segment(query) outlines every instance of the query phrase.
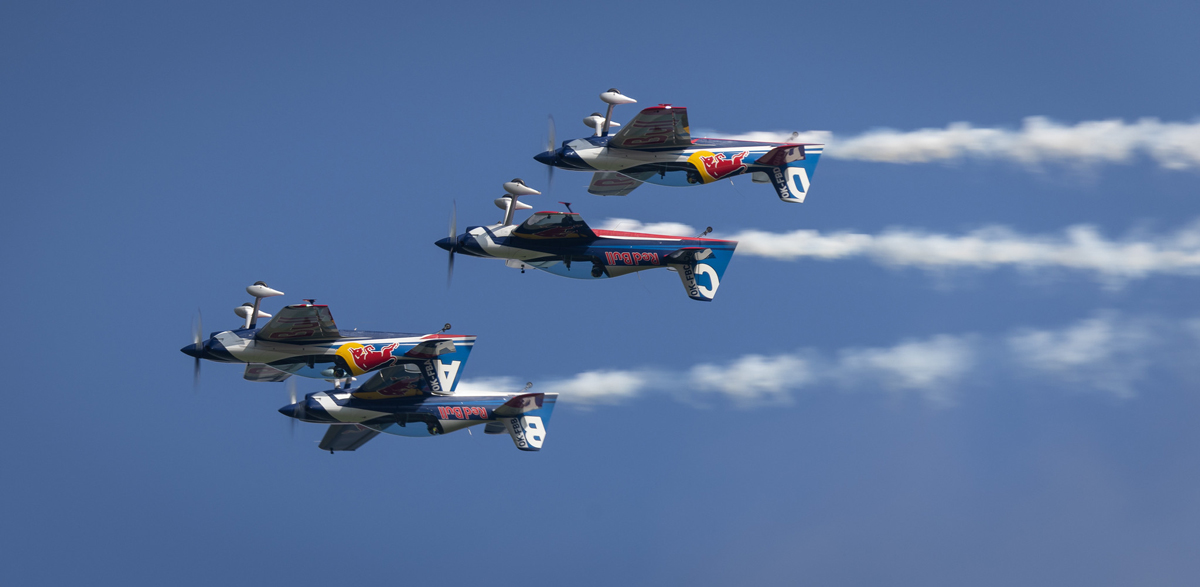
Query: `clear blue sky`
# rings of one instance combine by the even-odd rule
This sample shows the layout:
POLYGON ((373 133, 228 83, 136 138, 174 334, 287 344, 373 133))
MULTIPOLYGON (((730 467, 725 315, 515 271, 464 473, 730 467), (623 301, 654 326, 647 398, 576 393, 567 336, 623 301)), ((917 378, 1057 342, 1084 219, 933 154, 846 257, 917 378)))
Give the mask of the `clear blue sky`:
MULTIPOLYGON (((0 18, 0 184, 8 387, 0 459, 0 565, 7 584, 451 584, 1186 585, 1200 574, 1198 290, 1195 274, 1156 274, 1113 286, 1072 268, 1027 271, 1006 267, 929 271, 860 259, 783 261, 735 254, 713 304, 691 302, 669 272, 590 283, 507 269, 497 262, 459 258, 453 289, 445 289, 445 253, 436 247, 456 200, 460 226, 495 222, 501 183, 516 176, 543 187, 546 170, 531 158, 544 144, 546 114, 555 115, 560 140, 589 133, 579 119, 602 107, 596 95, 613 85, 641 102, 689 106, 692 127, 724 132, 823 130, 850 137, 878 128, 943 128, 954 122, 1013 130, 1031 115, 1067 124, 1110 119, 1193 122, 1200 113, 1200 9, 1195 2, 811 3, 427 3, 80 3, 8 3, 0 18), (561 401, 541 453, 519 453, 506 438, 458 433, 434 440, 379 438, 356 453, 330 455, 315 448, 323 428, 303 424, 289 437, 283 386, 245 382, 237 366, 207 364, 200 391, 192 392, 191 359, 179 353, 198 307, 208 330, 233 327, 247 285, 255 281, 330 305, 341 327, 430 332, 445 322, 480 337, 464 376, 561 384, 586 371, 692 374, 759 355, 776 367, 802 360, 821 374, 802 386, 796 368, 764 398, 699 389, 686 376, 607 404, 561 401), (940 379, 922 380, 901 348, 966 349, 940 379)), ((1109 237, 1174 234, 1200 217, 1200 172, 1165 168, 1137 153, 1125 162, 1082 166, 981 158, 913 165, 823 158, 805 204, 792 207, 748 179, 692 189, 645 186, 624 199, 588 196, 586 174, 559 172, 541 204, 567 199, 593 224, 616 217, 740 230, 880 233, 895 227, 953 236, 996 224, 1026 235, 1061 235, 1069 225, 1090 224, 1109 237)))

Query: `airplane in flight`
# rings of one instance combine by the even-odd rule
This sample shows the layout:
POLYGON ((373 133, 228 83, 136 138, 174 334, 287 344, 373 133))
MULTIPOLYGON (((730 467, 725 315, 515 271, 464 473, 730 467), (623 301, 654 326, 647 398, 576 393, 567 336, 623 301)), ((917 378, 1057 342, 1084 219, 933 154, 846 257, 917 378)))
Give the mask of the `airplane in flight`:
POLYGON ((691 137, 686 107, 662 104, 644 109, 615 134, 609 135, 610 128, 619 125, 612 120, 613 107, 637 102, 613 88, 599 95, 609 108, 604 116, 594 113, 584 119, 584 123, 595 131, 593 136, 565 141, 556 149, 552 122, 547 150, 535 156, 535 160, 554 168, 594 173, 588 191, 595 195, 620 196, 629 194, 643 183, 682 187, 706 184, 749 173, 755 183, 771 183, 781 200, 790 203, 804 203, 820 156, 824 148, 824 144, 792 142, 777 143, 691 137))
POLYGON ((501 222, 487 226, 469 227, 463 234, 456 234, 456 218, 452 217, 449 237, 439 240, 436 245, 450 252, 449 271, 453 271, 454 255, 458 253, 477 257, 503 259, 508 266, 522 269, 531 268, 566 277, 595 280, 621 276, 651 269, 666 269, 678 273, 688 297, 701 301, 713 301, 721 279, 737 245, 736 241, 663 235, 592 229, 575 213, 553 211, 536 212, 519 225, 513 223, 514 211, 533 207, 518 201, 519 196, 541 194, 518 179, 503 184, 506 194, 494 201, 505 212, 501 222))
POLYGON ((378 371, 359 387, 352 389, 341 388, 308 394, 298 402, 293 387, 291 404, 278 409, 281 413, 299 421, 330 425, 318 447, 331 452, 355 450, 381 433, 420 438, 442 435, 483 424, 485 434, 509 434, 517 448, 523 451, 539 451, 546 439, 546 428, 557 399, 555 393, 528 393, 529 383, 522 392, 508 393, 467 392, 445 393, 436 391, 439 377, 419 361, 402 358, 400 363, 378 371))
POLYGON ((198 382, 201 360, 246 364, 244 378, 253 381, 270 382, 283 381, 292 375, 337 381, 348 385, 351 378, 410 360, 428 361, 438 375, 433 385, 439 390, 453 390, 457 384, 460 370, 467 360, 476 340, 476 336, 447 334, 449 323, 439 332, 426 334, 351 330, 339 331, 327 306, 315 304, 313 300, 286 306, 273 316, 259 309, 262 299, 284 295, 259 281, 245 289, 256 300, 236 308, 234 313, 245 320, 241 327, 212 333, 204 339, 202 324, 198 321, 192 343, 180 350, 194 359, 194 374, 198 382), (265 326, 257 327, 259 318, 271 318, 265 326))

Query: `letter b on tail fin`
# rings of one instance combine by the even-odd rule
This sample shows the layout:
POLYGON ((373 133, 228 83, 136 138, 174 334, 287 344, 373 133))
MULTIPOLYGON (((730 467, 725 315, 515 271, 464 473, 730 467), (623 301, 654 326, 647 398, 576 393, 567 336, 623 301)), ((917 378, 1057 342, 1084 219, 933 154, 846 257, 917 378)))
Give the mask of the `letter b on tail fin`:
POLYGON ((517 415, 502 418, 506 430, 512 438, 517 448, 524 451, 538 451, 542 447, 545 437, 545 428, 542 420, 539 416, 517 415))

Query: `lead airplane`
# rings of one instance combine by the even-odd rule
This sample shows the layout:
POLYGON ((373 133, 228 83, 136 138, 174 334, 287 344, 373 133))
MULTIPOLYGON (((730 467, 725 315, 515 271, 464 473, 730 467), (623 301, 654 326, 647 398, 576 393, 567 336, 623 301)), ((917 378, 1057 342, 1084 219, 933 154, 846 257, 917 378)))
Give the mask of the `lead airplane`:
POLYGON ((364 331, 339 331, 327 306, 314 304, 313 300, 286 306, 274 316, 258 309, 263 298, 285 295, 260 281, 245 289, 256 301, 237 307, 234 313, 245 320, 241 328, 214 332, 206 340, 202 336, 202 326, 198 323, 192 343, 180 350, 195 359, 195 375, 198 381, 201 360, 246 364, 244 378, 253 381, 270 382, 283 381, 293 375, 334 381, 348 386, 351 378, 401 363, 417 363, 434 375, 431 385, 435 393, 452 392, 458 383, 461 368, 467 360, 476 340, 476 336, 447 334, 449 323, 440 332, 428 334, 364 331), (258 318, 272 318, 265 326, 258 328, 258 318))
POLYGON ((586 125, 595 129, 594 136, 565 141, 555 149, 552 126, 547 150, 535 156, 536 160, 553 168, 592 172, 593 176, 588 191, 595 195, 626 196, 644 182, 670 186, 702 185, 748 173, 756 183, 771 183, 782 201, 796 204, 804 201, 824 144, 798 142, 774 143, 691 137, 686 108, 664 104, 644 109, 615 134, 609 135, 609 128, 620 125, 612 121, 613 106, 637 102, 613 88, 599 95, 608 106, 606 115, 594 113, 583 120, 586 125))
POLYGON ((337 389, 308 394, 299 402, 293 395, 291 404, 279 409, 282 414, 300 421, 330 425, 318 447, 331 452, 355 450, 381 433, 420 438, 441 435, 483 424, 485 434, 508 434, 518 449, 525 451, 540 451, 546 436, 545 425, 550 419, 557 397, 555 393, 525 393, 531 384, 518 393, 457 393, 446 395, 435 391, 437 381, 418 363, 402 358, 400 364, 381 369, 357 389, 337 389))
POLYGON ((735 241, 591 229, 576 213, 568 212, 545 211, 534 213, 518 226, 513 224, 514 211, 533 207, 518 201, 518 196, 541 194, 518 179, 503 184, 506 194, 494 201, 506 213, 499 224, 471 227, 461 234, 456 234, 455 221, 451 221, 450 236, 435 243, 450 253, 449 268, 452 273, 455 252, 477 257, 504 259, 508 266, 522 269, 533 268, 557 275, 579 279, 604 279, 656 268, 664 268, 677 272, 688 296, 698 301, 712 301, 728 263, 737 245, 735 241))

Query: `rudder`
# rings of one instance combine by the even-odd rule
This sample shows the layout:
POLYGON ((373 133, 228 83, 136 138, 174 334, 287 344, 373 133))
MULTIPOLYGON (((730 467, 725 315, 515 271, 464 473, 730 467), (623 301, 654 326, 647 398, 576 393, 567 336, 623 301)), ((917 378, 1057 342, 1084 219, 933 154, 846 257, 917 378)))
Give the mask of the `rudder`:
POLYGON ((785 202, 794 203, 803 203, 806 196, 820 156, 824 146, 819 144, 807 144, 803 145, 786 145, 773 149, 756 161, 756 165, 768 167, 758 170, 766 175, 768 180, 775 188, 780 199, 785 202))

